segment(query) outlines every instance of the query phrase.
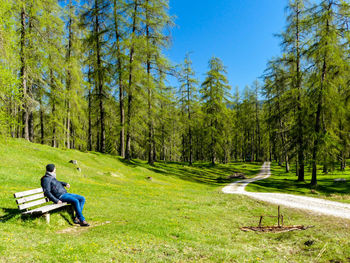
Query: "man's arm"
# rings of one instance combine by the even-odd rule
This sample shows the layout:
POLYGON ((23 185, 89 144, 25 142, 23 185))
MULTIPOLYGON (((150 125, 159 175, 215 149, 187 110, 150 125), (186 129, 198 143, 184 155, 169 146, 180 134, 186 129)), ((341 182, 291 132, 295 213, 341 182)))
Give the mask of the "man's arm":
POLYGON ((42 181, 42 186, 44 193, 44 195, 48 197, 51 201, 57 204, 59 200, 60 199, 58 199, 54 196, 52 195, 51 190, 51 182, 50 178, 44 178, 42 181))
POLYGON ((68 183, 61 181, 58 182, 60 183, 64 186, 67 186, 68 183))

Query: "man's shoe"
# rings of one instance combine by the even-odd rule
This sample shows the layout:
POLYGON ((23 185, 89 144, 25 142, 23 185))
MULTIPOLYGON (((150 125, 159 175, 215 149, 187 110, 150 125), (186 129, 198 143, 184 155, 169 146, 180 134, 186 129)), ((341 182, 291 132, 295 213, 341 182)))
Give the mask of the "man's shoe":
POLYGON ((74 223, 76 224, 80 224, 80 221, 76 216, 73 220, 74 223))
POLYGON ((90 226, 85 220, 82 222, 80 222, 80 226, 84 226, 85 227, 90 226))

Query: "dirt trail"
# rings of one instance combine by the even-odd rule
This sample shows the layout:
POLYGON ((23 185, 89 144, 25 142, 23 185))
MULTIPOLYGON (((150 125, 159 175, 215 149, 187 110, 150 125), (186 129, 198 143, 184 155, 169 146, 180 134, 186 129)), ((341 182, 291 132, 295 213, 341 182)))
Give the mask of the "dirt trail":
POLYGON ((263 193, 249 192, 245 191, 245 186, 250 183, 258 180, 262 180, 267 178, 271 175, 270 170, 270 162, 265 162, 262 167, 260 173, 256 177, 249 179, 241 180, 233 183, 227 186, 222 189, 223 192, 229 194, 242 194, 259 200, 264 201, 278 205, 282 205, 288 207, 306 210, 311 211, 318 214, 329 215, 343 218, 350 219, 350 204, 343 203, 316 198, 288 194, 276 193, 263 193))

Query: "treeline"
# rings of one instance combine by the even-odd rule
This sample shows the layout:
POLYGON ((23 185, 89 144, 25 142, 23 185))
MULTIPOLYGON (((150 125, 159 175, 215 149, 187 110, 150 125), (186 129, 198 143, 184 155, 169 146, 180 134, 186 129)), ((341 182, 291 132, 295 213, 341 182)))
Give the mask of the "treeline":
POLYGON ((258 86, 254 92, 247 91, 244 100, 240 99, 238 91, 233 101, 222 60, 214 57, 210 59, 205 80, 200 84, 195 74, 188 54, 182 66, 172 66, 162 52, 168 47, 173 19, 168 12, 168 0, 97 0, 78 3, 72 0, 59 2, 54 0, 36 1, 31 0, 15 1, 0 0, 0 38, 1 44, 0 77, 1 133, 34 142, 75 149, 117 154, 127 159, 136 158, 147 159, 151 164, 157 160, 194 162, 200 160, 225 162, 241 159, 245 160, 262 159, 264 154, 261 132, 254 122, 262 119, 261 106, 258 102, 258 86), (171 87, 166 83, 169 75, 178 79, 179 87, 171 87))
POLYGON ((306 1, 300 0, 292 0, 288 7, 287 27, 280 36, 283 54, 269 62, 265 77, 264 92, 266 97, 265 108, 268 113, 267 122, 271 133, 270 140, 274 153, 280 161, 285 163, 287 172, 291 161, 295 162, 297 169, 296 173, 299 181, 304 181, 305 169, 306 165, 311 166, 312 172, 311 185, 317 185, 317 165, 322 165, 324 174, 334 167, 335 163, 340 163, 340 169, 344 171, 346 164, 346 159, 349 158, 350 120, 349 102, 350 94, 350 30, 350 5, 348 1, 336 0, 326 0, 320 1, 316 4, 310 4, 306 1))
POLYGON ((341 161, 341 169, 345 169, 345 161, 349 154, 349 140, 350 118, 348 111, 350 71, 349 66, 349 3, 341 0, 325 0, 310 4, 300 0, 291 0, 288 6, 287 26, 281 35, 282 55, 271 60, 260 84, 257 80, 240 95, 238 87, 233 93, 227 80, 225 67, 219 58, 214 57, 209 60, 207 73, 201 83, 197 77, 188 53, 181 65, 175 66, 164 56, 164 51, 170 44, 173 18, 169 15, 168 0, 92 0, 88 1, 22 0, 0 0, 0 134, 54 146, 116 154, 127 159, 138 158, 146 160, 151 164, 155 161, 183 161, 191 164, 195 161, 228 162, 235 160, 251 161, 274 160, 285 165, 288 172, 290 162, 296 163, 298 179, 303 182, 306 165, 312 165, 312 184, 316 184, 317 164, 322 164, 326 173, 336 162, 341 161), (179 84, 173 87, 168 84, 169 76, 177 79, 179 84))

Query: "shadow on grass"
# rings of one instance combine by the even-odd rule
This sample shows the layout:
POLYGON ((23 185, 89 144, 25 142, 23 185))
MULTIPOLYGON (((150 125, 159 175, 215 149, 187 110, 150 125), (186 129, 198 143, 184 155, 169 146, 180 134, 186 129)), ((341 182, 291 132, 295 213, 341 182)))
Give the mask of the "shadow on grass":
POLYGON ((288 193, 307 194, 311 193, 311 189, 315 189, 318 193, 326 195, 335 194, 350 194, 350 184, 348 181, 342 182, 338 182, 334 181, 337 175, 318 174, 317 179, 317 187, 311 187, 310 180, 309 176, 305 175, 305 181, 301 182, 297 181, 297 177, 294 169, 289 172, 291 173, 286 173, 283 168, 276 165, 271 165, 271 172, 272 176, 268 179, 257 181, 249 185, 251 186, 249 191, 270 192, 281 192, 288 193))
MULTIPOLYGON (((0 208, 4 213, 5 211, 5 215, 1 216, 0 217, 0 223, 5 223, 13 218, 17 217, 19 215, 22 220, 23 221, 30 221, 36 218, 42 217, 44 215, 42 214, 21 214, 21 213, 18 209, 12 208, 0 208)), ((69 225, 73 225, 69 219, 66 215, 65 215, 61 213, 65 211, 68 212, 69 217, 73 220, 73 211, 71 207, 70 206, 66 206, 57 209, 50 212, 51 215, 56 213, 60 213, 60 215, 69 225)))
MULTIPOLYGON (((64 214, 60 214, 60 215, 68 224, 72 226, 73 224, 71 222, 64 214)), ((72 219, 73 219, 73 218, 72 217, 72 219)))
POLYGON ((132 160, 128 160, 118 156, 117 159, 125 165, 127 166, 136 167, 138 166, 138 163, 136 161, 132 160))
POLYGON ((1 216, 0 217, 0 222, 6 222, 17 216, 21 214, 19 210, 18 209, 10 208, 0 208, 4 213, 5 211, 5 215, 1 216))
POLYGON ((138 160, 131 160, 129 161, 122 158, 118 158, 122 163, 133 168, 138 167, 142 167, 156 173, 161 174, 167 176, 174 176, 183 180, 199 183, 210 185, 215 185, 219 186, 228 184, 241 179, 237 179, 229 178, 229 176, 235 173, 244 173, 245 176, 250 177, 258 173, 260 169, 261 163, 250 163, 239 167, 243 163, 233 163, 222 165, 221 164, 213 165, 210 163, 194 163, 191 167, 187 163, 175 162, 157 162, 153 164, 155 165, 150 165, 145 162, 138 160))

